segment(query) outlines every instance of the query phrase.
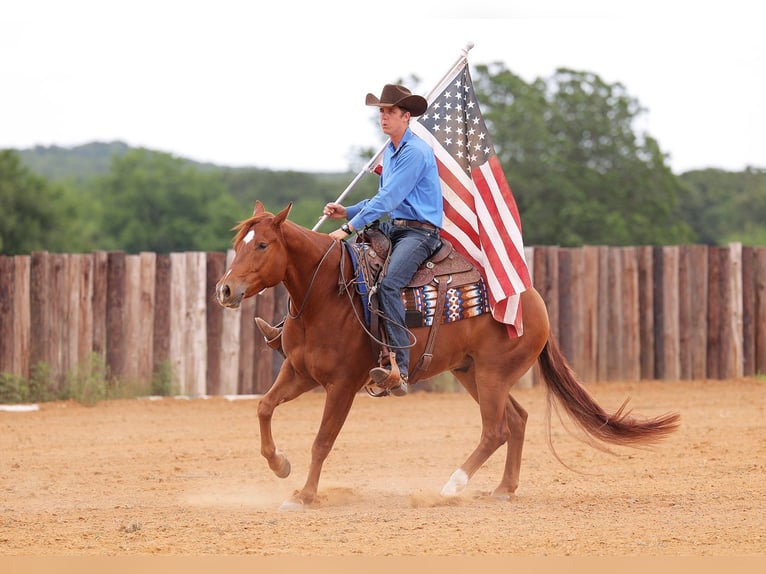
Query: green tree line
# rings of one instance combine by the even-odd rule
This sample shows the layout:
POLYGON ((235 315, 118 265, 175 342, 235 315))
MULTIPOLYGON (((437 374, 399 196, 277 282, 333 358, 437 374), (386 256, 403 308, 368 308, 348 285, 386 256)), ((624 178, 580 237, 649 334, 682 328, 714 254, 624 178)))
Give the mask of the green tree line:
MULTIPOLYGON (((657 140, 635 128, 645 111, 620 83, 609 84, 593 73, 560 68, 552 76, 527 82, 499 63, 476 66, 471 75, 497 152, 519 206, 526 245, 661 245, 687 243, 725 244, 736 240, 751 245, 766 244, 766 169, 749 168, 740 173, 709 169, 674 175, 657 140)), ((113 142, 89 144, 75 148, 39 147, 27 150, 0 150, 0 254, 19 254, 33 251, 84 252, 99 249, 166 253, 187 250, 222 251, 230 246, 232 225, 249 216, 256 198, 275 212, 293 201, 292 220, 313 228, 325 202, 336 199, 356 173, 322 174, 220 166, 196 163, 173 155, 113 142)), ((378 176, 368 175, 352 190, 347 203, 374 194, 378 176)), ((375 150, 356 150, 361 165, 375 150)))

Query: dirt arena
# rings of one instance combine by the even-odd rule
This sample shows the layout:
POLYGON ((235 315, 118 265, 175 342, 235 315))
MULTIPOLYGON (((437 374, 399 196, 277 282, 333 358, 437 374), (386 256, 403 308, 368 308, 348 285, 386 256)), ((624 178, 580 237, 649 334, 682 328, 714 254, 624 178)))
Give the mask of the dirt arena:
POLYGON ((291 460, 293 472, 287 479, 276 479, 260 456, 255 400, 181 399, 107 401, 91 408, 70 402, 43 404, 37 412, 0 412, 0 556, 256 555, 265 556, 766 556, 766 383, 761 380, 730 381, 613 383, 588 386, 604 407, 615 408, 629 395, 635 412, 654 416, 675 409, 682 414, 682 429, 663 444, 648 450, 618 449, 614 455, 598 451, 572 436, 554 417, 553 440, 559 456, 577 471, 565 468, 554 457, 546 444, 544 390, 537 388, 513 392, 530 413, 520 487, 514 500, 502 503, 487 496, 500 479, 505 450, 497 452, 456 499, 441 498, 438 491, 475 445, 480 431, 478 408, 467 395, 415 393, 407 397, 374 399, 361 393, 323 471, 318 506, 298 512, 279 512, 279 505, 304 482, 312 443, 325 395, 313 392, 278 408, 273 425, 277 444, 291 460))

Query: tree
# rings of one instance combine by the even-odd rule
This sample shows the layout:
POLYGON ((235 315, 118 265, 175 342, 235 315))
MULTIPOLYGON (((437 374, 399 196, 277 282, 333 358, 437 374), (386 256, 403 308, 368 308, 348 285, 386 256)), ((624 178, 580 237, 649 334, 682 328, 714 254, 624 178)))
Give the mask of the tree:
POLYGON ((110 174, 95 185, 104 205, 102 230, 104 247, 135 253, 142 251, 165 253, 192 250, 226 250, 230 245, 232 226, 249 215, 238 206, 222 183, 219 174, 212 172, 203 172, 181 159, 166 154, 137 149, 113 160, 110 174))
POLYGON ((696 232, 701 242, 712 245, 722 245, 736 241, 752 245, 766 245, 766 174, 766 170, 749 167, 743 172, 730 172, 718 169, 695 170, 682 174, 681 178, 689 188, 688 199, 685 203, 683 217, 696 232))
POLYGON ((62 185, 52 184, 23 166, 17 152, 10 150, 0 150, 0 253, 11 255, 28 253, 37 250, 61 251, 76 250, 82 246, 83 236, 77 233, 78 212, 70 191, 62 185))
POLYGON ((519 206, 526 243, 577 246, 584 244, 634 245, 643 244, 663 244, 693 240, 693 233, 679 216, 679 201, 686 189, 669 168, 656 140, 647 135, 636 135, 633 126, 642 109, 620 84, 607 84, 595 74, 561 69, 549 80, 537 79, 529 85, 499 63, 491 66, 478 66, 475 85, 495 146, 519 206))

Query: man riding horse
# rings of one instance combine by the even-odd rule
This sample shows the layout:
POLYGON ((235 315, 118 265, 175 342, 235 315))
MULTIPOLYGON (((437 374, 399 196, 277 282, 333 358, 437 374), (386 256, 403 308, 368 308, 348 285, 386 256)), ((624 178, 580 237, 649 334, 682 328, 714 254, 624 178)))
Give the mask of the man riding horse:
MULTIPOLYGON (((428 107, 426 99, 412 93, 405 86, 388 84, 383 87, 380 98, 370 93, 366 96, 366 105, 379 107, 381 129, 390 139, 384 151, 379 188, 375 196, 348 207, 333 202, 326 205, 323 214, 332 219, 348 219, 347 223, 329 234, 334 240, 342 240, 376 222, 391 241, 391 252, 386 271, 377 290, 378 304, 383 317, 387 345, 392 355, 390 368, 379 366, 369 371, 372 382, 395 396, 406 395, 409 366, 410 335, 405 326, 405 309, 400 292, 410 281, 421 264, 441 247, 440 231, 443 215, 443 198, 436 162, 432 148, 409 129, 410 118, 422 115, 428 107)), ((261 320, 255 320, 271 347, 278 348, 280 331, 261 320)))

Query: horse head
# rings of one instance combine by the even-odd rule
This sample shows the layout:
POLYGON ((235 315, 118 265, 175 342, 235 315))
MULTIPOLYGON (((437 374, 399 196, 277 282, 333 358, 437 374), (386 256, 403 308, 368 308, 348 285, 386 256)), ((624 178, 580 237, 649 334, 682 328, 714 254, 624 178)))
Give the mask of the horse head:
POLYGON ((237 308, 243 299, 250 297, 283 281, 287 263, 284 242, 281 226, 285 222, 292 207, 292 203, 276 215, 266 212, 261 201, 256 201, 253 216, 232 228, 237 231, 233 241, 234 257, 228 269, 216 285, 216 298, 220 305, 230 308, 237 308))

